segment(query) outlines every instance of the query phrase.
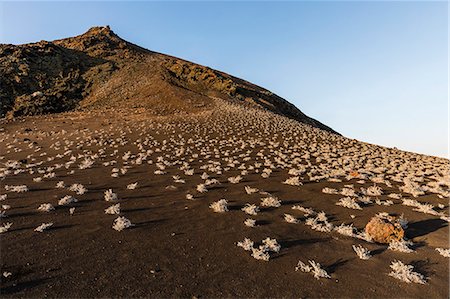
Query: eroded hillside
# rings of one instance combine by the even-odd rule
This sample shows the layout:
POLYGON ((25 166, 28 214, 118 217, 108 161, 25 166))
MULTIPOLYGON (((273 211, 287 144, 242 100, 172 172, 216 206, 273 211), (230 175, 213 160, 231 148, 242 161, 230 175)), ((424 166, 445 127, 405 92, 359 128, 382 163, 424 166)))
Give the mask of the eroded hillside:
POLYGON ((22 45, 0 45, 0 83, 2 87, 0 91, 0 115, 12 117, 102 108, 144 108, 157 115, 197 112, 214 108, 212 97, 253 107, 261 108, 325 130, 332 131, 329 127, 307 116, 289 102, 267 90, 243 80, 209 68, 177 58, 147 50, 121 39, 108 27, 94 27, 81 35, 51 42, 45 41, 22 45))

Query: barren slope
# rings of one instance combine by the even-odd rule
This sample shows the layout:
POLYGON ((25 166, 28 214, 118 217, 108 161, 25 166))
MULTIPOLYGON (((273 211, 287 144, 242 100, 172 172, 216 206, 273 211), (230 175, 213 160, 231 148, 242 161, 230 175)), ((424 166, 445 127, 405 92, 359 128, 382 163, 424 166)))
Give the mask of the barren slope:
POLYGON ((3 297, 81 297, 200 297, 295 297, 448 298, 448 260, 435 249, 448 250, 449 190, 448 160, 409 153, 359 142, 304 125, 272 113, 249 109, 217 100, 216 109, 188 115, 154 116, 140 109, 75 112, 25 118, 17 121, 2 121, 0 166, 2 211, 0 226, 7 230, 1 234, 1 293, 3 297), (364 232, 364 226, 378 212, 408 219, 404 246, 412 252, 400 252, 372 241, 364 232), (425 284, 407 283, 391 276, 391 264, 399 259, 425 278, 425 284), (311 274, 295 270, 299 261, 320 263, 330 277, 317 279, 311 274), (259 246, 267 237, 281 245, 278 252, 267 251, 269 261, 255 259, 259 246), (369 260, 359 259, 351 245, 360 245, 371 251, 369 260), (135 225, 118 232, 112 228, 121 216, 135 225), (246 237, 253 241, 253 253, 238 246, 246 237), (216 214, 211 207, 225 199, 227 210, 216 214), (342 198, 349 198, 361 207, 356 209, 340 205, 342 198), (43 224, 53 224, 42 232, 34 231, 43 224), (248 219, 256 221, 254 228, 247 225, 248 219), (250 214, 249 204, 259 211, 250 214), (112 200, 109 191, 117 195, 117 200, 112 200), (287 213, 296 221, 286 221, 287 213))
POLYGON ((245 81, 215 70, 177 58, 153 52, 139 47, 123 40, 111 31, 109 27, 93 27, 83 35, 49 42, 45 41, 23 45, 0 45, 0 116, 7 115, 11 116, 32 115, 69 111, 76 109, 139 107, 146 108, 158 115, 177 113, 190 113, 213 108, 212 96, 249 106, 263 108, 313 126, 332 131, 330 128, 304 114, 292 104, 269 91, 245 81))

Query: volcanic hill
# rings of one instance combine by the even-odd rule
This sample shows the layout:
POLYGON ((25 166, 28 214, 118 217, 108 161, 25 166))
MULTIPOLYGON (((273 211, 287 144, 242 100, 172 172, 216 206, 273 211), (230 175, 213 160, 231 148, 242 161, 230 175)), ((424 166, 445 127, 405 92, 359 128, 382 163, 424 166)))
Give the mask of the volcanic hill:
POLYGON ((13 117, 98 108, 118 108, 125 107, 149 109, 159 115, 178 113, 190 113, 207 109, 214 109, 213 97, 220 99, 266 109, 321 129, 332 131, 329 127, 307 116, 286 100, 267 90, 243 80, 213 69, 177 58, 147 50, 121 39, 107 26, 91 28, 84 34, 51 42, 45 41, 21 45, 0 45, 0 115, 13 117))

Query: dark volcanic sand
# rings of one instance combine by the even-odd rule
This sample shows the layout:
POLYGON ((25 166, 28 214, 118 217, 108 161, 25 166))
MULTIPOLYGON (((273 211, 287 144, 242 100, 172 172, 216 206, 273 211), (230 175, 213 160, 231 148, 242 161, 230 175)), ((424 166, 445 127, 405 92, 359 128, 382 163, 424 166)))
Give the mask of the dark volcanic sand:
MULTIPOLYGON (((448 259, 438 254, 436 247, 448 248, 448 223, 438 217, 417 212, 395 200, 392 206, 367 205, 361 210, 352 210, 334 204, 343 196, 321 193, 323 187, 340 189, 347 184, 354 184, 356 189, 374 185, 369 180, 364 184, 356 183, 357 179, 337 183, 325 181, 311 182, 301 175, 304 186, 295 187, 281 183, 289 177, 288 168, 276 167, 268 180, 261 177, 262 165, 259 172, 251 171, 237 184, 230 184, 226 178, 240 174, 237 166, 219 175, 199 168, 210 160, 219 161, 215 156, 192 158, 192 154, 200 153, 197 147, 177 157, 173 148, 181 133, 186 141, 193 135, 232 138, 233 123, 231 119, 228 128, 205 122, 202 115, 185 119, 149 117, 143 114, 106 113, 65 114, 1 123, 1 165, 8 160, 28 159, 27 163, 45 162, 32 169, 42 168, 69 161, 70 156, 105 148, 105 155, 96 159, 92 168, 78 170, 79 158, 73 165, 53 170, 57 176, 36 182, 32 179, 44 174, 26 172, 7 176, 1 183, 0 194, 9 194, 1 204, 11 205, 1 223, 13 222, 9 232, 1 234, 1 271, 13 274, 1 280, 1 296, 6 297, 225 297, 412 297, 447 298, 449 294, 448 259), (404 253, 388 250, 387 246, 368 242, 336 233, 317 232, 305 225, 303 213, 290 208, 297 204, 325 212, 334 225, 353 223, 360 231, 375 213, 384 211, 397 215, 404 214, 409 221, 408 235, 415 244, 415 253, 404 253), (111 177, 112 168, 124 166, 123 154, 129 150, 134 156, 140 151, 134 141, 151 135, 154 141, 168 140, 166 148, 152 154, 139 166, 128 160, 129 172, 116 178, 111 177), (278 239, 282 251, 272 254, 269 262, 257 260, 235 244, 246 237, 258 242, 267 237, 278 239), (103 211, 112 204, 103 199, 104 191, 111 188, 118 194, 122 212, 135 226, 119 233, 111 228, 115 215, 107 215, 103 211), (414 270, 427 276, 427 284, 408 284, 389 276, 390 263, 395 260, 414 265, 414 270), (283 202, 280 208, 262 208, 257 216, 250 216, 239 210, 247 203, 259 204, 263 195, 246 193, 243 188, 248 185, 276 196, 283 202), (294 271, 298 261, 316 260, 331 274, 331 279, 315 279, 311 274, 294 271), (185 175, 178 165, 167 166, 163 175, 154 174, 158 155, 171 162, 184 158, 195 171, 193 176, 185 175), (204 171, 221 182, 201 194, 194 189, 203 181, 200 176, 204 171), (79 196, 66 189, 55 189, 56 183, 62 179, 67 187, 74 183, 83 184, 89 191, 79 196), (94 141, 118 139, 122 131, 127 144, 115 148, 109 145, 87 144, 87 135, 94 141), (74 215, 69 216, 69 207, 57 207, 58 200, 67 194, 78 198, 74 215), (358 243, 373 251, 373 257, 368 260, 360 260, 351 248, 358 243), (214 213, 208 205, 222 198, 228 199, 230 212, 214 213), (76 141, 68 147, 74 152, 47 162, 47 157, 64 154, 64 139, 76 141), (28 185, 29 191, 24 193, 6 192, 5 185, 28 185), (52 203, 57 210, 47 213, 36 211, 41 203, 52 203), (32 230, 44 222, 54 222, 53 227, 41 234, 32 230), (299 224, 289 224, 282 219, 285 212, 300 218, 299 224), (243 221, 248 218, 256 219, 258 226, 254 228, 244 226, 243 221), (36 152, 28 147, 34 141, 43 149, 36 152), (179 175, 186 183, 175 183, 171 175, 179 175), (101 166, 104 161, 117 160, 114 166, 101 166), (127 184, 138 182, 136 190, 127 190, 127 184), (186 200, 186 193, 194 194, 195 200, 186 200), (59 140, 61 144, 58 149, 49 146, 59 140), (169 185, 177 186, 177 190, 166 190, 169 185), (156 130, 155 123, 165 124, 156 130), (26 157, 32 153, 36 161, 26 157), (6 148, 9 142, 15 147, 6 148), (14 148, 23 150, 15 153, 14 148), (56 133, 65 130, 66 134, 56 133)), ((447 215, 448 201, 428 193, 415 200, 433 204, 444 203, 447 215)), ((236 147, 219 146, 213 142, 210 149, 217 147, 221 153, 236 150, 237 155, 246 152, 236 147)), ((384 194, 397 193, 400 183, 392 182, 393 188, 381 184, 384 194)), ((246 165, 262 160, 255 154, 262 146, 256 144, 246 165)), ((264 132, 250 129, 245 135, 270 139, 264 132)), ((278 140, 283 141, 280 128, 274 127, 273 132, 279 132, 278 140)), ((144 150, 163 147, 147 145, 144 150)), ((208 150, 205 140, 202 149, 208 150)), ((380 199, 388 199, 385 194, 380 199)))

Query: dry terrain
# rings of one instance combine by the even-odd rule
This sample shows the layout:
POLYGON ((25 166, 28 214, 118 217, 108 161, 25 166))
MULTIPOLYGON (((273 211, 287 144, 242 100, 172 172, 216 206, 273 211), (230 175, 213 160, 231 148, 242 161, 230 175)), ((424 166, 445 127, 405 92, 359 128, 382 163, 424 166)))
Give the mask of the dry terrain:
POLYGON ((448 249, 448 161, 366 144, 313 128, 268 112, 250 110, 219 102, 220 109, 186 117, 171 116, 157 117, 135 110, 71 113, 3 122, 1 135, 2 163, 3 224, 13 223, 1 236, 1 271, 11 274, 2 277, 2 296, 27 297, 180 297, 421 297, 448 298, 448 258, 441 255, 436 248, 448 249), (364 234, 364 227, 371 217, 383 211, 407 219, 406 239, 411 252, 400 252, 370 241, 364 234), (267 251, 270 260, 259 260, 236 244, 246 238, 253 240, 255 250, 267 236, 281 245, 278 252, 267 251), (414 271, 425 276, 425 283, 407 283, 390 276, 392 262, 397 260, 414 266, 414 271), (329 274, 329 278, 316 279, 312 274, 294 270, 299 262, 316 261, 329 274), (313 228, 309 221, 324 211, 328 229, 313 228), (121 215, 134 225, 121 231, 113 229, 113 223, 121 215), (359 259, 351 245, 361 245, 372 253, 368 260, 359 259), (355 209, 337 205, 339 199, 351 197, 361 208, 355 209), (209 206, 222 199, 226 200, 226 212, 216 212, 209 206), (408 199, 433 206, 428 210, 406 205, 408 199), (106 214, 104 210, 118 203, 120 207, 115 215, 106 214), (58 205, 65 196, 74 197, 76 202, 58 205), (55 208, 47 212, 37 210, 45 202, 55 208), (34 230, 43 223, 53 224, 41 233, 34 230), (245 226, 246 219, 257 220, 254 227, 245 226), (256 206, 248 213, 242 210, 247 204, 256 206), (333 188, 337 194, 323 193, 324 188, 333 188), (286 221, 286 213, 296 219, 290 223, 286 221), (118 196, 104 196, 108 189, 118 196))

